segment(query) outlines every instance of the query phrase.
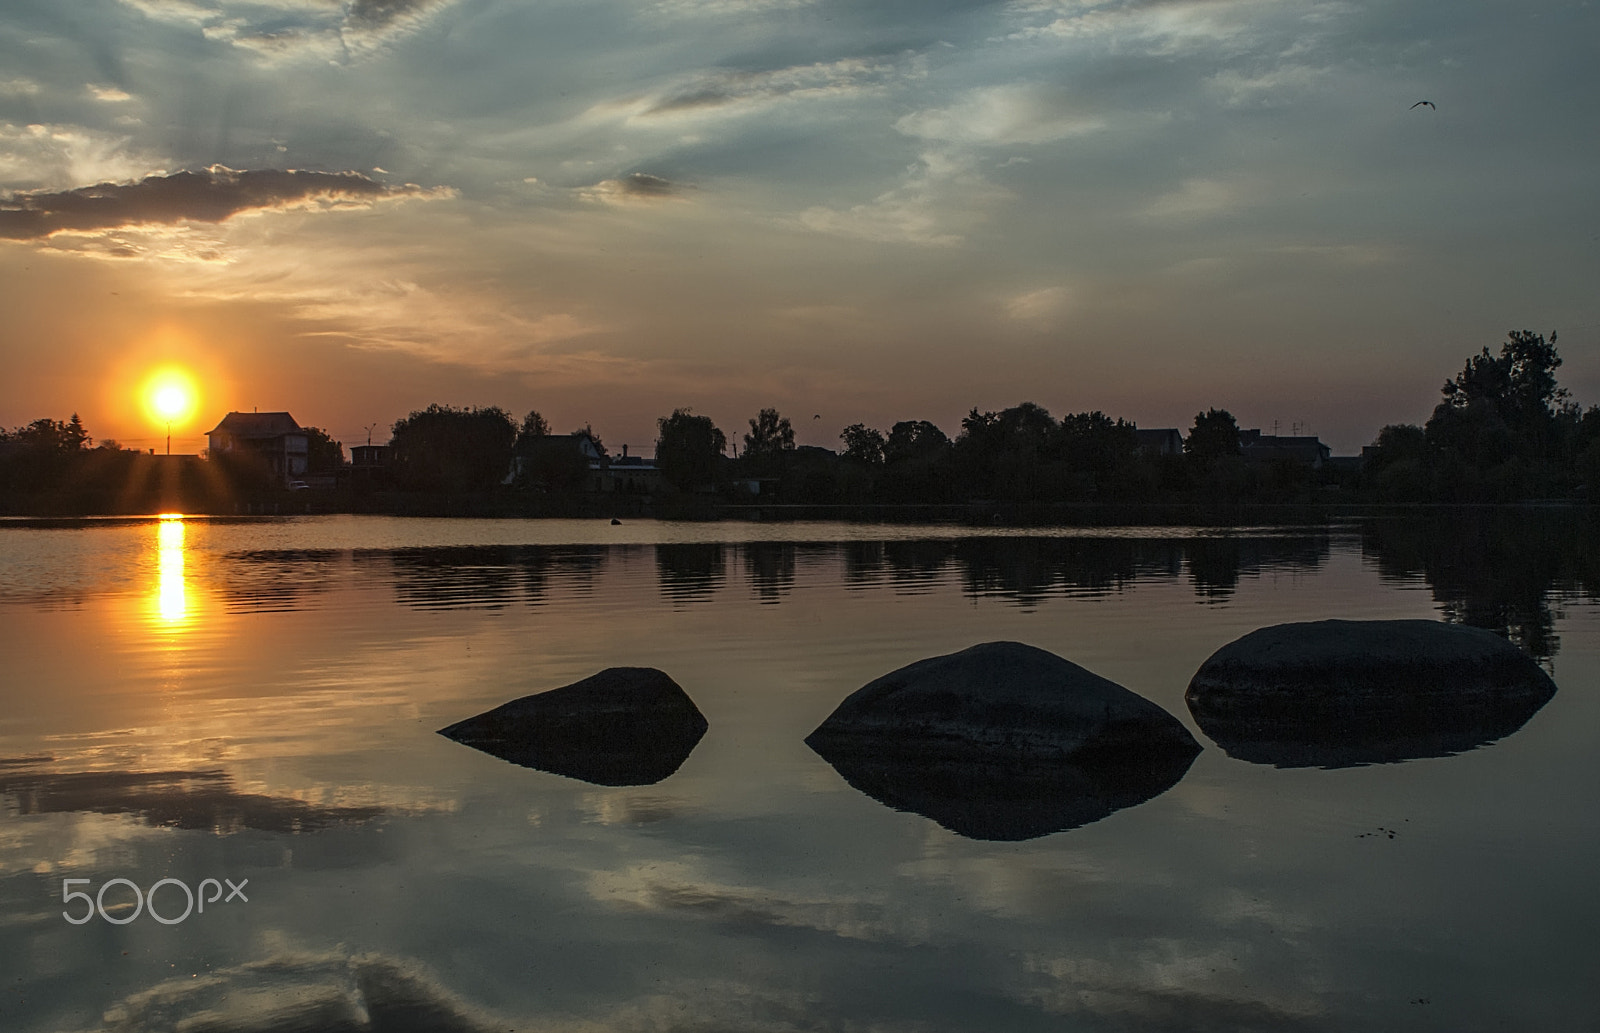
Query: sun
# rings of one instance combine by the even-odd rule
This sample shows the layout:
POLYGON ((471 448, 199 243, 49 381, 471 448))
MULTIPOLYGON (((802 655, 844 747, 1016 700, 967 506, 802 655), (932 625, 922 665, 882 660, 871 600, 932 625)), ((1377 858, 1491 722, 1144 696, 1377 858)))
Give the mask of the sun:
POLYGON ((145 381, 142 395, 147 412, 156 423, 169 426, 183 424, 198 408, 198 393, 193 376, 186 370, 170 367, 153 372, 145 381))

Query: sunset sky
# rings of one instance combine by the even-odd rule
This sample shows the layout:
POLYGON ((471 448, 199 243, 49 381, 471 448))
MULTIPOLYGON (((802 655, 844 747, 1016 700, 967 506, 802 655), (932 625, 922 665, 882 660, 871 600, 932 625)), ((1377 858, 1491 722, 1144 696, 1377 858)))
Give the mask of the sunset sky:
POLYGON ((430 402, 541 410, 559 431, 591 423, 611 448, 649 451, 657 417, 687 405, 734 434, 764 405, 793 416, 801 442, 834 446, 843 425, 928 417, 953 434, 964 412, 1036 401, 1057 414, 1096 408, 1149 427, 1188 426, 1198 408, 1228 407, 1245 427, 1305 424, 1342 454, 1356 451, 1386 422, 1425 420, 1443 379, 1510 329, 1559 330, 1563 381, 1582 404, 1600 403, 1600 3, 1415 0, 856 0, 73 0, 6 0, 0 37, 0 426, 80 412, 91 434, 151 448, 164 437, 137 395, 156 369, 187 369, 202 394, 196 413, 174 431, 173 451, 193 451, 228 409, 285 410, 353 445, 430 402))

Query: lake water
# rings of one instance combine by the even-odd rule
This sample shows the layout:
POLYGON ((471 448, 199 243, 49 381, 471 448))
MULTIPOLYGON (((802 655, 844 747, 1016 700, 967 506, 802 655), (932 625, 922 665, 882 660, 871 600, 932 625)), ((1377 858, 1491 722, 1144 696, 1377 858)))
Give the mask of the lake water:
MULTIPOLYGON (((983 531, 841 524, 664 524, 366 518, 0 522, 0 1030, 1593 1030, 1600 1026, 1600 593, 1593 532, 1518 517, 1433 523, 1221 531, 1171 528, 983 531), (1145 802, 1071 830, 1013 842, 970 839, 854 789, 802 741, 856 687, 909 662, 986 641, 1017 640, 1051 650, 1158 703, 1205 746, 1177 786, 1145 802), (1330 617, 1451 619, 1491 627, 1534 653, 1560 690, 1520 731, 1456 756, 1327 769, 1278 768, 1229 757, 1194 726, 1182 695, 1199 663, 1227 641, 1269 623, 1330 617), (653 666, 668 672, 694 698, 710 730, 675 773, 651 786, 605 787, 513 765, 434 734, 505 700, 573 682, 610 666, 653 666), (135 907, 134 893, 168 878, 192 889, 218 879, 218 900, 170 925, 135 907), (100 896, 103 917, 66 888, 100 896)), ((167 883, 150 900, 169 921, 184 911, 187 890, 167 883)))

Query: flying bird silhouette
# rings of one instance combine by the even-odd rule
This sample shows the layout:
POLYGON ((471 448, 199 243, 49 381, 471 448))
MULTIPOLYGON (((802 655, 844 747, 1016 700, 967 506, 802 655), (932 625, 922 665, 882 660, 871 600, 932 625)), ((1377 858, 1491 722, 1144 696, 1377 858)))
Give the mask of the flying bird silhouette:
POLYGON ((813 417, 814 420, 818 420, 822 418, 821 417, 820 414, 815 414, 813 417))
POLYGON ((1437 111, 1436 105, 1432 102, 1427 100, 1420 100, 1412 105, 1410 109, 1414 109, 1419 106, 1427 106, 1431 109, 1437 111))

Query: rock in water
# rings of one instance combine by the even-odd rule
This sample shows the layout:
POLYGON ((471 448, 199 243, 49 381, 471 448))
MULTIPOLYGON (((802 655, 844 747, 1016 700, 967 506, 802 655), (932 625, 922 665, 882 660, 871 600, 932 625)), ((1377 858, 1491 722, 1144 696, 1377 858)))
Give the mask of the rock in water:
POLYGON ((654 668, 610 668, 570 685, 521 698, 439 730, 440 734, 516 764, 607 786, 646 785, 660 781, 679 769, 709 726, 688 695, 666 674, 654 668))
POLYGON ((1156 796, 1179 781, 1201 749, 1182 724, 1153 703, 1052 653, 1017 642, 980 643, 962 652, 916 662, 873 681, 847 698, 805 741, 854 787, 893 808, 918 812, 957 834, 977 839, 1022 840, 1077 827, 1156 796))
POLYGON ((1328 620, 1274 626, 1257 630, 1219 649, 1197 670, 1185 698, 1197 725, 1231 757, 1281 767, 1340 767, 1454 755, 1514 733, 1555 694, 1556 686, 1536 662, 1513 644, 1486 630, 1425 620, 1362 621, 1328 620))

